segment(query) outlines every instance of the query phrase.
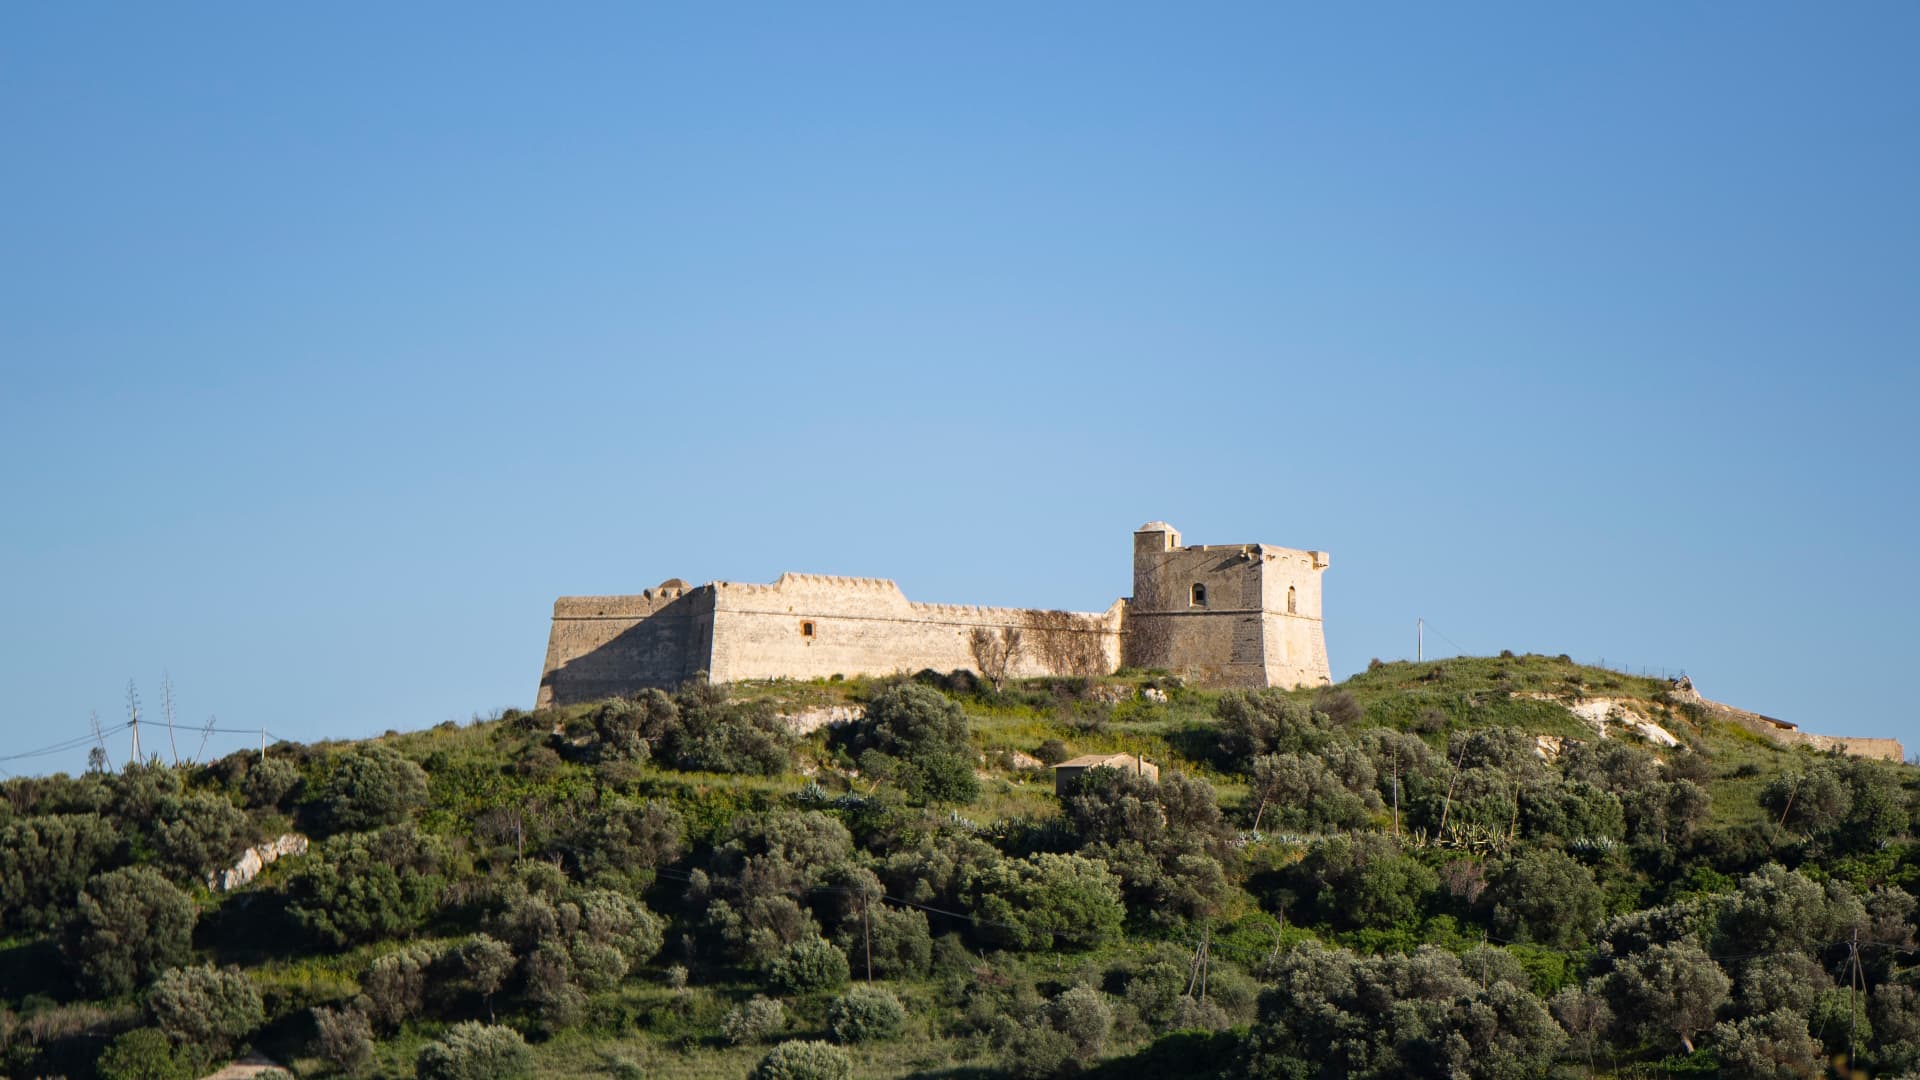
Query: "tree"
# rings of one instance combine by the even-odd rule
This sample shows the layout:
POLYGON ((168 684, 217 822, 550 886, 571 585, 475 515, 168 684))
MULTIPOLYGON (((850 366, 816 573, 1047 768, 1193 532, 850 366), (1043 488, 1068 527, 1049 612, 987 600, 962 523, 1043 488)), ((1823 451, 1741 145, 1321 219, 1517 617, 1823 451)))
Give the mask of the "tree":
POLYGON ((1088 947, 1117 935, 1125 916, 1118 882, 1104 861, 1071 854, 1036 853, 1023 859, 1002 861, 966 869, 961 888, 969 895, 982 937, 1019 949, 1042 949, 1063 946, 1088 947))
POLYGON ((1245 768, 1256 756, 1281 752, 1305 753, 1315 750, 1327 741, 1331 733, 1331 720, 1323 713, 1315 712, 1307 705, 1278 690, 1265 689, 1253 691, 1230 691, 1221 695, 1214 711, 1220 722, 1220 743, 1222 752, 1245 768))
POLYGON ((114 862, 123 839, 110 822, 95 812, 21 817, 0 826, 0 929, 40 932, 59 925, 74 896, 96 872, 114 862))
POLYGON ((790 993, 803 993, 815 990, 831 989, 844 985, 851 975, 847 955, 830 942, 818 937, 800 939, 787 946, 768 968, 768 981, 774 988, 790 993))
POLYGON ((983 628, 976 628, 969 634, 969 646, 979 671, 990 683, 997 693, 1001 688, 1022 648, 1022 630, 1014 627, 1003 627, 996 632, 983 628))
POLYGON ((1621 959, 1606 981, 1606 993, 1617 1017, 1642 1033, 1675 1035, 1688 1054, 1694 1051, 1693 1035, 1712 1026, 1716 1012, 1728 999, 1729 980, 1712 958, 1694 943, 1656 944, 1644 951, 1621 959))
POLYGON ((733 1007, 723 1018, 721 1027, 724 1038, 734 1045, 763 1041, 783 1031, 787 1022, 786 1009, 781 1003, 761 995, 756 996, 733 1007))
POLYGON ((192 1080, 201 1073, 200 1062, 190 1048, 177 1047, 164 1033, 152 1028, 138 1028, 117 1036, 95 1063, 95 1071, 100 1080, 192 1080))
POLYGON ((1742 879, 1722 918, 1722 932, 1738 952, 1811 951, 1817 944, 1836 939, 1842 927, 1850 927, 1865 922, 1865 911, 1859 900, 1843 887, 1825 888, 1797 871, 1791 871, 1777 864, 1770 864, 1742 879))
POLYGON ((356 833, 331 837, 301 862, 287 883, 288 911, 296 923, 324 943, 336 947, 400 936, 420 927, 438 902, 444 883, 440 873, 444 852, 438 839, 417 832, 409 825, 398 825, 373 833, 356 833))
POLYGON ((1310 832, 1353 829, 1368 821, 1369 800, 1351 790, 1330 770, 1325 760, 1317 754, 1282 753, 1263 755, 1253 761, 1252 797, 1257 806, 1256 828, 1262 821, 1277 829, 1310 832))
POLYGON ((378 744, 363 744, 343 754, 321 789, 320 806, 331 828, 342 831, 356 831, 396 824, 406 819, 413 810, 425 804, 428 796, 428 778, 422 768, 392 748, 378 744))
POLYGON ((1281 955, 1272 972, 1275 989, 1262 999, 1261 1019, 1248 1034, 1245 1072, 1254 1077, 1342 1076, 1384 1080, 1389 1077, 1510 1079, 1545 1075, 1566 1038, 1537 997, 1515 982, 1511 970, 1496 978, 1490 956, 1481 972, 1468 973, 1457 956, 1428 945, 1411 954, 1365 957, 1307 942, 1281 955))
POLYGON ((840 730, 835 739, 856 757, 864 771, 891 778, 914 802, 971 802, 978 794, 978 780, 974 770, 976 754, 969 738, 967 720, 958 705, 940 691, 910 682, 887 689, 870 701, 863 719, 840 730))
POLYGON ((1604 898, 1590 871, 1562 851, 1539 847, 1503 861, 1490 884, 1493 901, 1493 919, 1496 932, 1510 939, 1564 949, 1583 943, 1602 916, 1604 898))
POLYGON ((366 1014, 355 1008, 337 1009, 317 1006, 312 1011, 316 1029, 314 1048, 316 1054, 340 1071, 352 1075, 364 1071, 374 1061, 375 1049, 371 1024, 366 1014))
POLYGON ((178 877, 199 881, 212 871, 228 866, 253 839, 256 831, 250 819, 224 797, 215 794, 197 793, 167 800, 156 821, 152 823, 153 845, 160 862, 178 877))
POLYGON ((837 1042, 850 1043, 881 1041, 898 1037, 906 1024, 906 1011, 896 996, 885 989, 867 986, 855 986, 828 1007, 828 1028, 837 1042))
POLYGON ((236 968, 216 969, 209 965, 172 969, 161 975, 147 993, 147 1010, 154 1023, 177 1043, 198 1048, 200 1052, 218 1056, 228 1053, 236 1044, 254 1032, 266 1020, 261 997, 251 980, 236 968))
POLYGON ((97 994, 122 994, 143 985, 164 969, 184 965, 190 953, 192 929, 199 914, 191 898, 150 867, 134 866, 92 877, 78 899, 62 945, 86 987, 97 994))
POLYGON ((1595 987, 1568 986, 1561 989, 1549 1002, 1550 1010, 1569 1038, 1570 1048, 1586 1060, 1589 1077, 1593 1074, 1595 1053, 1602 1046, 1607 1045, 1615 1018, 1603 995, 1597 992, 1595 987))
POLYGON ((1065 819, 1081 841, 1080 854, 1103 861, 1120 877, 1127 901, 1157 922, 1207 917, 1217 910, 1230 889, 1221 862, 1228 852, 1226 827, 1210 783, 1175 774, 1157 782, 1121 769, 1101 768, 1085 771, 1064 799, 1065 819))
POLYGON ((1347 928, 1390 928, 1410 923, 1439 883, 1434 871, 1406 852, 1390 837, 1379 834, 1360 834, 1349 837, 1336 837, 1313 845, 1288 875, 1300 896, 1309 897, 1316 914, 1347 928))
POLYGON ((1811 1037, 1805 1016, 1783 1009, 1720 1024, 1713 1029, 1713 1043, 1725 1073, 1753 1080, 1791 1080, 1822 1074, 1825 1064, 1821 1050, 1811 1037))
POLYGON ((435 958, 426 948, 416 947, 376 957, 362 978, 362 999, 358 1003, 369 1019, 386 1030, 396 1030, 407 1020, 420 1014, 424 1006, 428 976, 435 958))
POLYGON ((490 1023, 494 1018, 493 998, 513 970, 515 962, 513 950, 507 944, 482 933, 467 940, 453 950, 450 958, 457 975, 475 993, 480 995, 487 1009, 490 1023))
POLYGON ((749 1080, 851 1080, 853 1073, 851 1060, 844 1049, 824 1041, 788 1041, 776 1047, 762 1059, 750 1075, 749 1080))
POLYGON ((531 1051, 520 1034, 511 1028, 464 1021, 449 1029, 441 1039, 424 1047, 416 1058, 416 1075, 422 1080, 523 1080, 533 1075, 531 1051))
POLYGON ((775 775, 788 769, 795 737, 766 701, 739 703, 729 701, 724 685, 712 683, 702 675, 683 686, 673 700, 674 709, 670 714, 658 709, 656 699, 648 696, 648 731, 655 759, 678 769, 775 775))

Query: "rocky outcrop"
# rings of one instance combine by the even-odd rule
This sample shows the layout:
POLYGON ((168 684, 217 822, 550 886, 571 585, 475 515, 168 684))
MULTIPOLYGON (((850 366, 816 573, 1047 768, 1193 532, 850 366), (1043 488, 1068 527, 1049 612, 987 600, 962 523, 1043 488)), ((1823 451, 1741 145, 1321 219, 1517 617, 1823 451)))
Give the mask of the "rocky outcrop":
POLYGON ((249 848, 231 868, 208 875, 207 884, 210 890, 216 892, 231 891, 249 884, 268 865, 285 856, 304 855, 309 847, 309 839, 300 833, 285 834, 270 842, 249 848))

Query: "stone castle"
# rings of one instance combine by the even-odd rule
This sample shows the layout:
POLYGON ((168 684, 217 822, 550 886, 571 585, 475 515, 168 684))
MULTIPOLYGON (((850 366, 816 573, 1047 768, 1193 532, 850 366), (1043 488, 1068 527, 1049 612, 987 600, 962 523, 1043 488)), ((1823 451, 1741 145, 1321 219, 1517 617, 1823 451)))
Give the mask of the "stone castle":
POLYGON ((651 687, 671 688, 703 671, 716 682, 784 678, 802 679, 962 669, 1016 676, 1109 674, 1121 667, 1165 669, 1212 687, 1292 687, 1331 683, 1323 630, 1321 577, 1328 564, 1327 553, 1253 544, 1182 546, 1178 531, 1156 520, 1133 535, 1133 592, 1098 614, 910 602, 892 580, 787 573, 771 585, 717 581, 693 588, 675 578, 635 596, 562 597, 556 602, 537 704, 543 706, 594 700, 651 687))

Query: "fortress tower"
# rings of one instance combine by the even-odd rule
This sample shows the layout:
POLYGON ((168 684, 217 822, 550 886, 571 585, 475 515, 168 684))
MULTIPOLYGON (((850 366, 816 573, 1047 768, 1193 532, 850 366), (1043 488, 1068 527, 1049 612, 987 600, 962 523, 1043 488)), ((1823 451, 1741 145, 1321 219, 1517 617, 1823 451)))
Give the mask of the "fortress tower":
POLYGON ((1288 549, 1259 544, 1181 546, 1181 535, 1167 523, 1155 521, 1142 526, 1133 536, 1133 594, 1127 605, 1123 655, 1126 666, 1167 669, 1209 685, 1249 687, 1319 685, 1331 683, 1323 630, 1321 575, 1329 564, 1326 552, 1288 549))

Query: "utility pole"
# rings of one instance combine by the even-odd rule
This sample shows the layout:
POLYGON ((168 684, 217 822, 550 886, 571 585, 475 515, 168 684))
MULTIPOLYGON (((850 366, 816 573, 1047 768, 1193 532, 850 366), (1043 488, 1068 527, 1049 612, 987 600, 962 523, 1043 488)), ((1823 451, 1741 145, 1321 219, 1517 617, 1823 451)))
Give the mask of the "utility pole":
POLYGON ((862 895, 862 909, 863 935, 865 946, 866 980, 870 985, 872 981, 870 921, 868 915, 868 909, 870 902, 870 898, 863 890, 862 895))
POLYGON ((1416 662, 1422 662, 1424 658, 1424 619, 1420 617, 1417 621, 1417 639, 1416 662))
POLYGON ((169 734, 169 743, 174 766, 178 768, 179 762, 175 732, 173 692, 169 673, 163 671, 162 693, 163 697, 163 714, 169 734))
POLYGON ((1853 1073, 1855 1062, 1855 1030, 1857 1019, 1856 989, 1861 983, 1859 959, 1859 929, 1857 924, 1853 929, 1849 944, 1850 952, 1850 965, 1849 1002, 1850 1006, 1848 1064, 1849 1074, 1853 1073))
POLYGON ((1394 823, 1394 834, 1397 839, 1401 832, 1399 763, 1398 746, 1397 741, 1394 746, 1393 756, 1392 787, 1394 823))
POLYGON ((112 768, 103 733, 96 710, 90 714, 90 724, 97 743, 101 761, 104 766, 104 771, 111 772, 112 768))
POLYGON ((135 764, 141 763, 141 754, 139 730, 139 700, 134 682, 130 677, 127 686, 127 699, 130 718, 131 742, 131 761, 135 764))

